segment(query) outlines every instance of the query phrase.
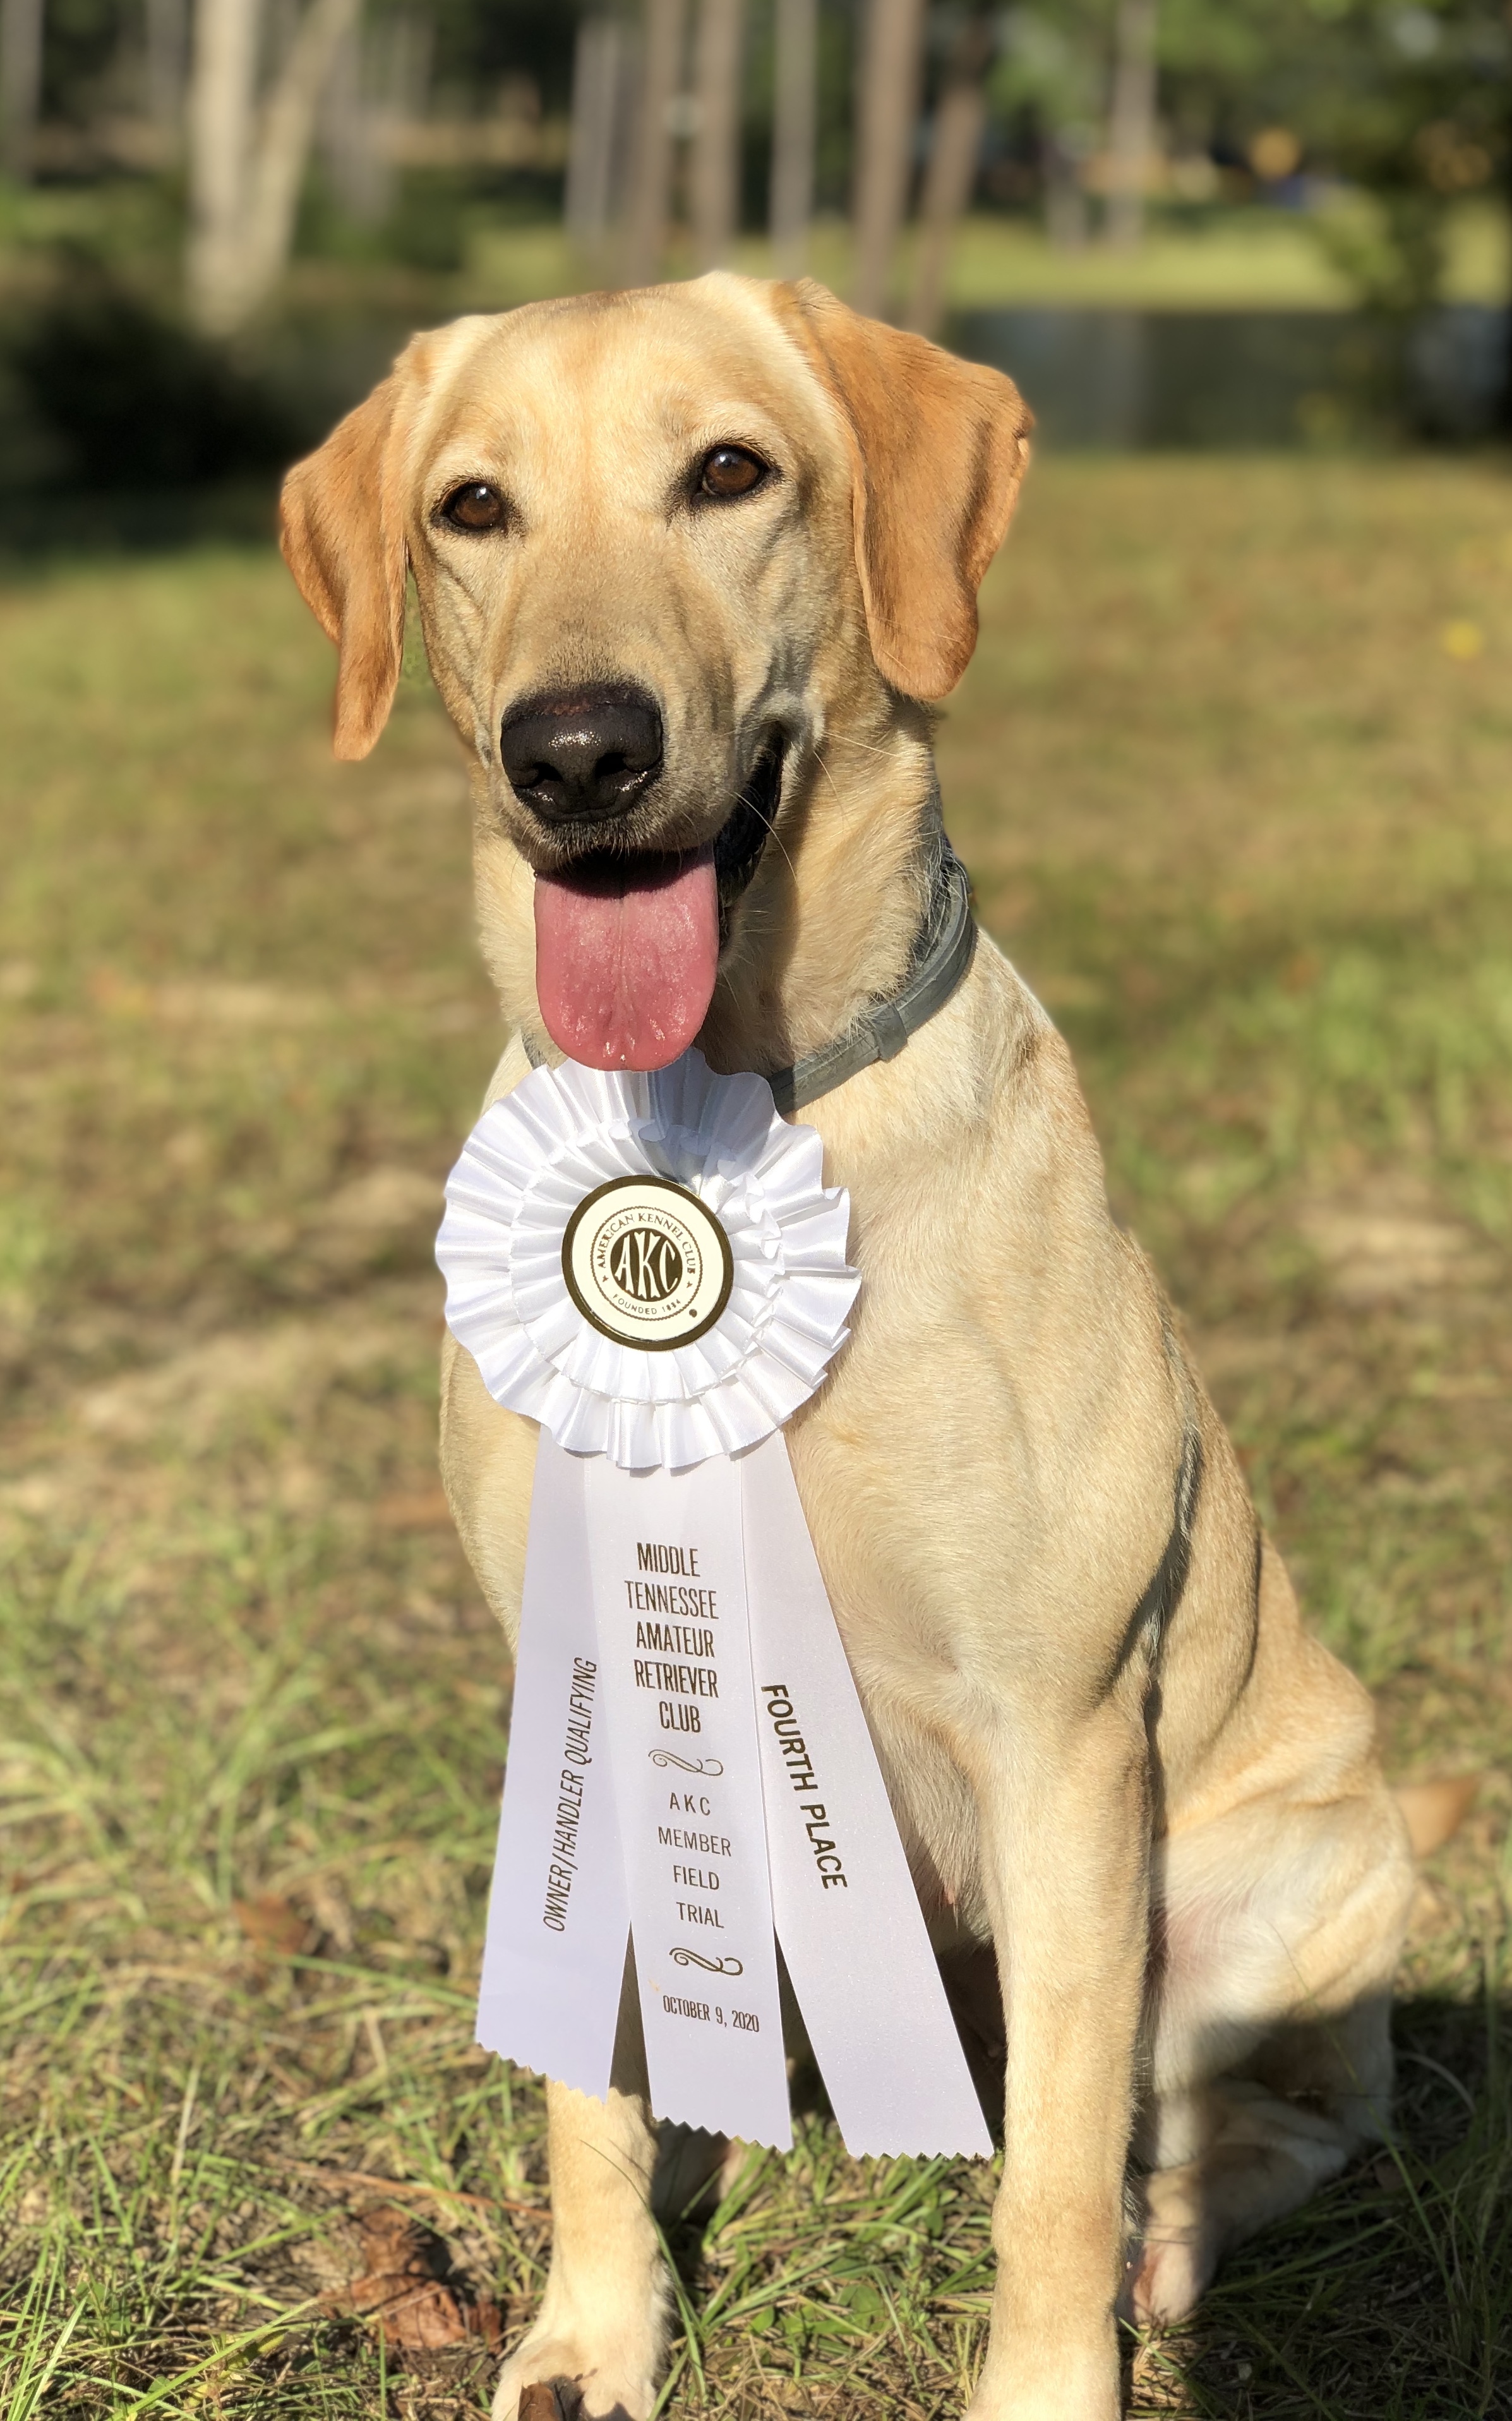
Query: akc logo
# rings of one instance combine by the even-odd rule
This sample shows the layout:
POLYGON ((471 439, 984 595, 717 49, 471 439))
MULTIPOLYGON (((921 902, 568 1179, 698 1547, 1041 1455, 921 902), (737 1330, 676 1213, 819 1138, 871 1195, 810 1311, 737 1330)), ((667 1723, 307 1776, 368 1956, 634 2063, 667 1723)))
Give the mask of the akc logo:
POLYGON ((729 1242, 716 1215, 691 1191, 667 1179, 647 1176, 613 1179, 585 1195, 570 1218, 563 1240, 562 1269, 569 1293, 580 1313, 597 1329, 616 1342, 663 1351, 697 1340, 718 1320, 728 1300, 734 1273, 729 1242))

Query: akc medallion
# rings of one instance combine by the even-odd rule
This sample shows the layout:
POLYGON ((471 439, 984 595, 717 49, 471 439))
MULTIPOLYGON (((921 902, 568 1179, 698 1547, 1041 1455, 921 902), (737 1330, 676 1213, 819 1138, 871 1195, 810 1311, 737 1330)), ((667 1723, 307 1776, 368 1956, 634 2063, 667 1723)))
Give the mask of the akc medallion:
POLYGON ((562 1270, 569 1294, 580 1312, 599 1331, 619 1344, 664 1351, 694 1342, 717 1323, 730 1297, 735 1266, 728 1239, 718 1218, 688 1188, 653 1176, 613 1179, 590 1193, 572 1214, 563 1238, 562 1270))

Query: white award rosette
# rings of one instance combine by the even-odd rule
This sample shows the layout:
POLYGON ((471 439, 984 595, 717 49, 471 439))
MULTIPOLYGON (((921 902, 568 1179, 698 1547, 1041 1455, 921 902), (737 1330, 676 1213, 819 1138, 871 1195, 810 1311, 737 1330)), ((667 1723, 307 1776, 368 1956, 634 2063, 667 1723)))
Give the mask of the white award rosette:
POLYGON ((860 1277, 847 1266, 848 1196, 823 1186, 818 1135, 779 1118, 763 1078, 715 1076, 694 1050, 652 1075, 538 1068, 481 1117, 449 1180, 437 1257, 447 1281, 446 1321, 499 1402, 539 1422, 510 1744, 479 2002, 479 2042, 601 2100, 606 2094, 630 1937, 656 2116, 787 2149, 791 2140, 775 1949, 778 1945, 847 2147, 854 2153, 988 2153, 991 2145, 958 2040, 859 1700, 814 1554, 781 1432, 843 1344, 860 1277))

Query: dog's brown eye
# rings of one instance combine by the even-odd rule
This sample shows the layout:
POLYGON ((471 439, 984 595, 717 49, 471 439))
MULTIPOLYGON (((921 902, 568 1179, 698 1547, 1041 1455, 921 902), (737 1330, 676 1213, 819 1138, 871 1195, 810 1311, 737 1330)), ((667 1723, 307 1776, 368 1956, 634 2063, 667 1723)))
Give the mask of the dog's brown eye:
POLYGON ((700 493, 721 500, 743 496, 755 491, 769 476, 769 466, 747 448, 726 445, 712 448, 703 462, 699 481, 700 493))
POLYGON ((501 493, 490 484, 481 481, 464 483, 450 494, 442 507, 441 517, 454 528, 472 533, 491 531, 501 526, 507 516, 507 504, 501 493))

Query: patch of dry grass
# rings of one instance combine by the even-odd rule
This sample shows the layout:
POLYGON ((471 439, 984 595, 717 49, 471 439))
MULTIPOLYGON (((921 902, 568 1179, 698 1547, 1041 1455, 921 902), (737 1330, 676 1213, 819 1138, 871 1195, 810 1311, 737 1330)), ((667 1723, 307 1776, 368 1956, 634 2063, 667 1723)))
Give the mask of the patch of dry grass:
MULTIPOLYGON (((329 657, 271 556, 250 553, 58 571, 0 595, 8 863, 0 923, 6 1601, 0 1618, 8 1893, 0 1991, 7 2060, 0 2173, 0 2370, 8 2416, 438 2414, 485 2410, 495 2340, 528 2314, 546 2252, 538 2089, 472 2049, 471 2021, 509 1676, 435 1495, 433 1206, 499 1039, 470 943, 463 784, 453 746, 417 677, 376 760, 341 770, 325 754, 329 657)), ((944 793, 984 910, 1076 1042, 1117 1202, 1161 1261, 1317 1621, 1377 1690, 1395 1773, 1485 1772, 1476 1810, 1425 1879, 1402 1988, 1400 2155, 1359 2170, 1233 2264, 1192 2328, 1130 2351, 1137 2413, 1453 2421, 1506 2410, 1511 2105, 1507 2016, 1511 1158, 1512 491, 1489 469, 1147 462, 1050 465, 984 601, 984 646, 943 731, 944 793)), ((678 2233, 687 2300, 670 2411, 740 2414, 958 2411, 980 2353, 989 2289, 989 2173, 963 2163, 853 2163, 814 2116, 790 2163, 756 2157, 709 2229, 678 2233)))

